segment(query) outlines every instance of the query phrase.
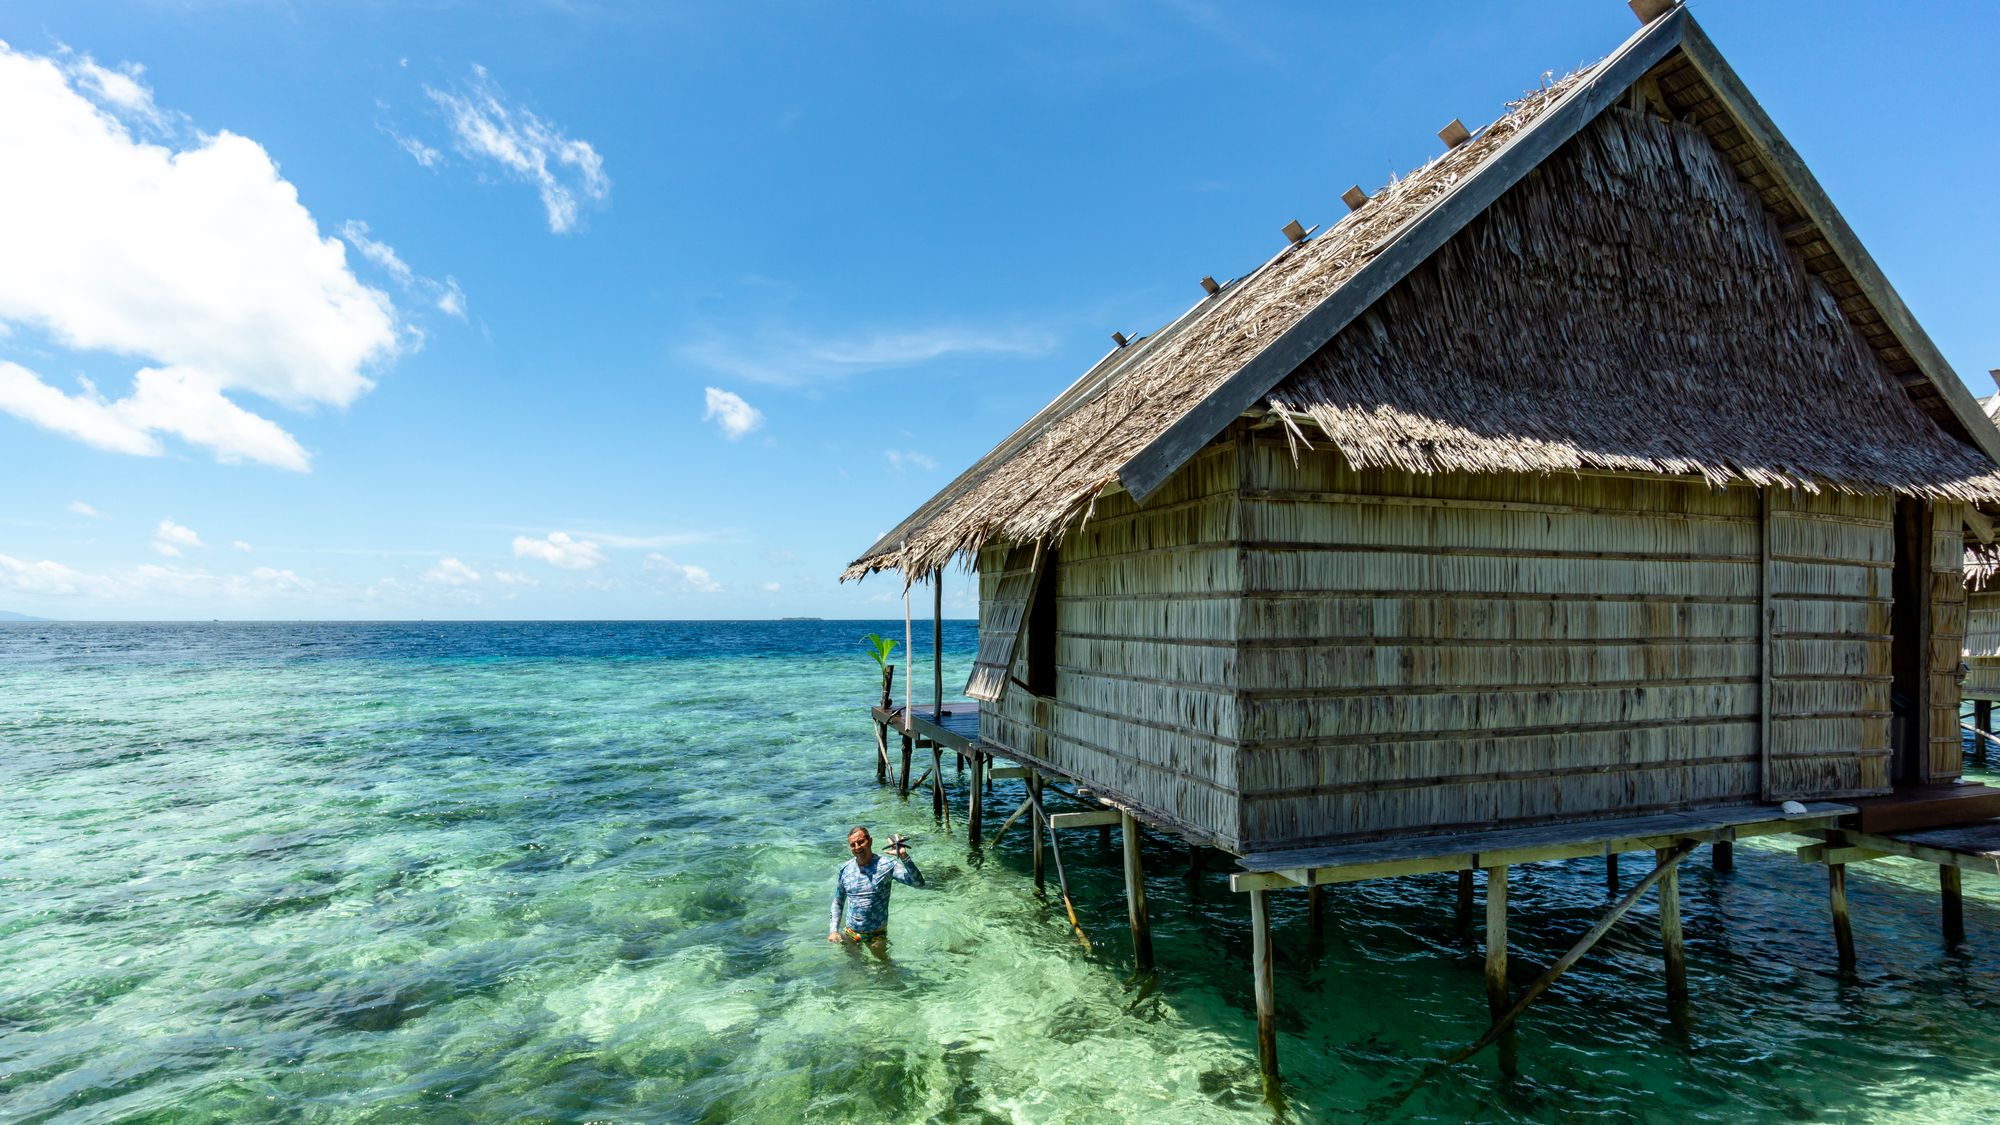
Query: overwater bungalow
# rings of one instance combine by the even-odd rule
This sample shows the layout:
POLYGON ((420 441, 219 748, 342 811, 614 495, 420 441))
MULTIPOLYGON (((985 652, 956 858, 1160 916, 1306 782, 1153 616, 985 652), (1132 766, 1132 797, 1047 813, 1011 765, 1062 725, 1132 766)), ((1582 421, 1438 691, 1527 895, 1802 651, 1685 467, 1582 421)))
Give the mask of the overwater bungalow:
MULTIPOLYGON (((853 562, 847 578, 893 569, 914 583, 959 560, 980 576, 980 647, 955 745, 1039 784, 1065 778, 1128 829, 1142 823, 1236 855, 1253 920, 1261 1058, 1276 1073, 1268 893, 1365 878, 1458 870, 1463 911, 1485 869, 1489 994, 1498 1032, 1525 1001, 1505 981, 1505 876, 1510 863, 1651 850, 1656 865, 1595 932, 1656 887, 1669 993, 1684 995, 1674 869, 1692 847, 1758 833, 1809 834, 1807 858, 1827 863, 1845 956, 1844 863, 1887 853, 1884 836, 2000 815, 2000 793, 1958 781, 1965 548, 2000 507, 2000 437, 1786 140, 1684 8, 1636 0, 1643 28, 1601 63, 1529 92, 1485 128, 1445 127, 1439 157, 1379 191, 1347 190, 1347 214, 1320 233, 1292 222, 1274 257, 1227 284, 1204 278, 1200 302, 1153 335, 1128 340, 853 562)), ((946 737, 947 717, 930 714, 917 734, 946 737)))

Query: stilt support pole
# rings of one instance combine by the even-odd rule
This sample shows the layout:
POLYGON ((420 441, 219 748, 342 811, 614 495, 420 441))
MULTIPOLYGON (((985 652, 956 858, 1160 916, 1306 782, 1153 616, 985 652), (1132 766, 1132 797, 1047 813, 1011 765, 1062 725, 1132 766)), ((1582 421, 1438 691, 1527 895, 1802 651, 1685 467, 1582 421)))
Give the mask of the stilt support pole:
POLYGON ((948 816, 944 790, 942 749, 934 744, 931 774, 932 786, 932 801, 934 818, 944 818, 948 816))
POLYGON ((904 733, 901 738, 901 767, 899 783, 899 797, 907 798, 910 787, 910 773, 913 748, 913 739, 908 733, 904 733))
POLYGON ((1136 968, 1143 972, 1153 970, 1154 963, 1140 846, 1140 828, 1135 818, 1128 813, 1122 813, 1120 818, 1123 852, 1123 864, 1129 923, 1131 928, 1136 968))
POLYGON ((1267 1096, 1275 1094, 1279 1076, 1275 1024, 1275 999, 1268 890, 1250 891, 1250 901, 1253 937, 1253 970, 1258 1029, 1258 1052, 1260 1069, 1267 1096))
MULTIPOLYGON (((1507 911, 1508 867, 1486 867, 1485 984, 1491 1017, 1498 1022, 1510 1009, 1507 979, 1507 911)), ((1518 1073, 1515 1035, 1509 1027, 1497 1042, 1499 1067, 1504 1074, 1511 1077, 1518 1073)))
POLYGON ((1844 864, 1829 864, 1828 870, 1831 913, 1840 969, 1844 972, 1854 970, 1856 958, 1846 887, 1846 868, 1844 864))
POLYGON ((1040 774, 1031 772, 1026 781, 1034 805, 1029 812, 1029 824, 1032 839, 1031 858, 1033 881, 1037 894, 1045 893, 1044 827, 1040 805, 1042 790, 1042 780, 1040 774))
POLYGON ((1606 875, 1607 891, 1615 897, 1619 891, 1619 855, 1615 851, 1606 855, 1606 875))
POLYGON ((1656 865, 1666 869, 1657 884, 1660 926, 1663 947, 1666 989, 1669 1009, 1677 1018, 1684 1012, 1688 999, 1684 950, 1678 889, 1678 856, 1674 848, 1663 848, 1656 851, 1656 865))
POLYGON ((1468 868, 1457 871, 1456 901, 1454 922, 1456 931, 1462 934, 1470 933, 1474 900, 1474 878, 1472 869, 1468 868))
POLYGON ((984 756, 976 750, 971 753, 972 778, 968 794, 968 842, 976 844, 981 840, 983 832, 983 802, 982 775, 984 771, 984 756))
POLYGON ((1325 921, 1324 887, 1315 883, 1307 888, 1308 916, 1310 934, 1315 943, 1323 938, 1325 921))
POLYGON ((1939 869, 1942 905, 1942 921, 1944 938, 1948 947, 1954 947, 1964 942, 1965 936, 1961 879, 1961 871, 1958 867, 1941 865, 1939 869))
POLYGON ((1734 862, 1733 857, 1733 842, 1726 840, 1717 840, 1711 844, 1711 857, 1713 869, 1718 872, 1726 873, 1733 871, 1734 862))

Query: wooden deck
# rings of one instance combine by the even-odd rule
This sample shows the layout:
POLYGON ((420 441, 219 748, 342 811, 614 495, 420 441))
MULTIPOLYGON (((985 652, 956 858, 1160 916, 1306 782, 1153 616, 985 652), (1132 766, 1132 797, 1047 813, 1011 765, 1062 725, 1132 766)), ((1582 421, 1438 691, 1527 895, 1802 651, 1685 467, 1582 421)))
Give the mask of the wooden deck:
POLYGON ((1629 818, 1607 819, 1482 832, 1439 834, 1247 855, 1239 863, 1244 870, 1231 876, 1233 889, 1244 891, 1305 887, 1405 875, 1495 867, 1523 863, 1654 850, 1689 841, 1707 843, 1757 835, 1830 829, 1855 810, 1849 805, 1820 802, 1807 804, 1805 813, 1790 816, 1777 806, 1739 806, 1629 818))
POLYGON ((1878 834, 1920 830, 1972 823, 2000 816, 2000 788, 1974 783, 1909 787, 1885 796, 1849 799, 1857 812, 1843 821, 1841 827, 1865 833, 1878 834))
POLYGON ((886 724, 898 734, 906 734, 918 740, 919 747, 927 747, 933 744, 955 751, 967 751, 978 739, 979 703, 971 701, 947 701, 942 705, 942 719, 935 713, 939 710, 932 703, 913 706, 907 716, 901 706, 884 707, 877 705, 871 707, 872 721, 886 724))

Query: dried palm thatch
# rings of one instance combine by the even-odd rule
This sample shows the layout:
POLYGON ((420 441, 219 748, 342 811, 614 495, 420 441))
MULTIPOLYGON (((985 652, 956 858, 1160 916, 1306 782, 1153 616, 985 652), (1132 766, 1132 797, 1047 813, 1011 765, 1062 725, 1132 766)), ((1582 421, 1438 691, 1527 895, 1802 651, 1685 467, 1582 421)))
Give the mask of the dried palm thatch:
MULTIPOLYGON (((1973 500, 2000 499, 2000 477, 1984 456, 1957 444, 1906 399, 1816 280, 1806 273, 1701 134, 1635 112, 1604 115, 1502 199, 1506 216, 1479 219, 1272 392, 1269 405, 1297 427, 1308 420, 1354 463, 1439 471, 1571 472, 1588 469, 1700 475, 1717 484, 1735 481, 1973 500), (1698 223, 1672 213, 1676 200, 1698 207, 1698 223)), ((1410 176, 1390 184, 1320 237, 1295 244, 1147 340, 1112 353, 1043 411, 857 559, 843 580, 894 566, 911 582, 993 542, 1050 542, 1086 518, 1125 465, 1386 250, 1397 237, 1565 99, 1590 85, 1596 66, 1525 94, 1498 120, 1410 176)))
POLYGON ((1285 417, 1308 417, 1351 464, 1429 473, 1622 471, 1701 476, 1717 487, 1735 483, 1971 501, 2000 497, 2000 478, 1985 455, 1945 434, 1882 368, 1825 287, 1783 242, 1776 225, 1699 128, 1618 107, 1603 115, 1443 247, 1273 392, 1268 403, 1285 417))

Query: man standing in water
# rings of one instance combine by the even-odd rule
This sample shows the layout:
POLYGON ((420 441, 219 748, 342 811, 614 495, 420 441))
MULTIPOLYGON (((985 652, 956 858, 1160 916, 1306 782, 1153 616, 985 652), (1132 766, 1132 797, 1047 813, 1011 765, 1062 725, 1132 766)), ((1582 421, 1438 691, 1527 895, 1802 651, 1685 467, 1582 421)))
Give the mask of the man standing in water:
POLYGON ((872 840, 867 828, 854 827, 847 838, 852 858, 837 870, 828 941, 835 943, 847 942, 867 946, 877 957, 885 957, 887 922, 892 879, 921 889, 925 884, 923 876, 908 855, 908 849, 899 837, 892 837, 890 855, 886 860, 872 851, 872 840))

